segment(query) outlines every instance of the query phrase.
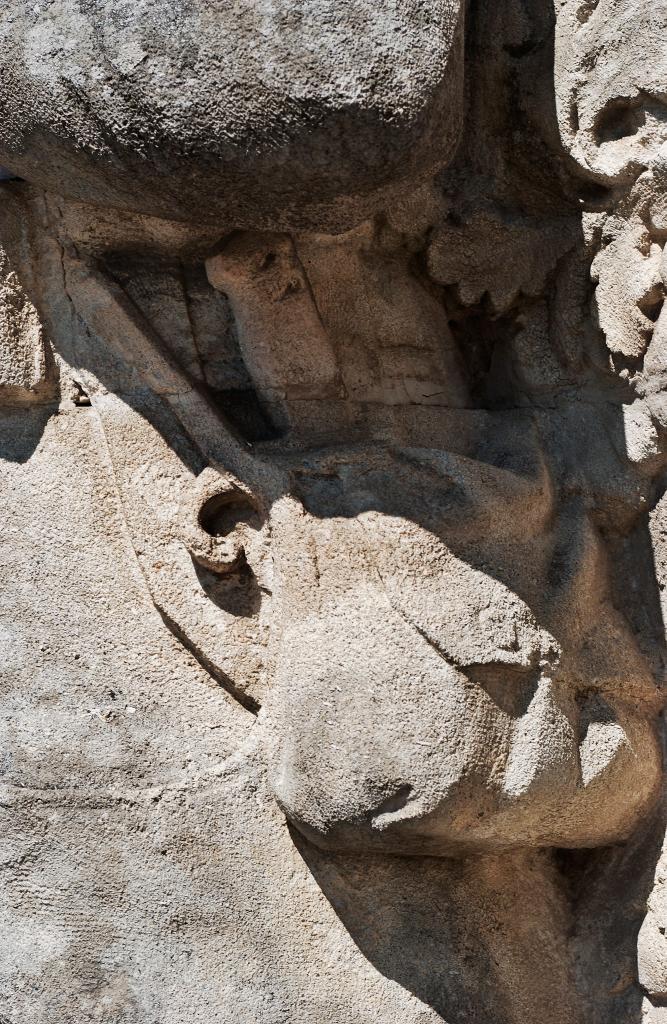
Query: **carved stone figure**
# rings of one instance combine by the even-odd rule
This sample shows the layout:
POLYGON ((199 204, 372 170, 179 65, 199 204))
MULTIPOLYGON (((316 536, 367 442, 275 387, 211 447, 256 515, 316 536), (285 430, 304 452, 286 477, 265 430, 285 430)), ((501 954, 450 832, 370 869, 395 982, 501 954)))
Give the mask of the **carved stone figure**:
POLYGON ((321 2, 10 2, 1 17, 0 184, 0 429, 5 514, 0 611, 6 698, 0 805, 8 818, 0 1013, 8 1022, 316 1022, 657 1024, 667 1011, 662 730, 667 562, 664 313, 667 174, 666 53, 667 5, 633 0, 321 2))

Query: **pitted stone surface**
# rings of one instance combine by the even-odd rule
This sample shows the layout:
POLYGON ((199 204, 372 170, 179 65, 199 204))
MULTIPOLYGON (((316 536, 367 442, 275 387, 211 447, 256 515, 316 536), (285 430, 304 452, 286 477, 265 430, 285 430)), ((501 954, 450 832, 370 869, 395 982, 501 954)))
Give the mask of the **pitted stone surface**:
POLYGON ((9 1, 0 15, 0 630, 2 877, 0 904, 0 1024, 293 1024, 657 1024, 665 1015, 667 972, 663 719, 667 608, 667 313, 667 78, 664 4, 617 0, 443 0, 339 3, 57 0, 9 1))
POLYGON ((3 15, 0 37, 3 98, 0 102, 0 158, 12 171, 66 195, 178 219, 215 221, 223 230, 280 220, 318 220, 317 209, 333 204, 334 209, 318 217, 343 222, 377 207, 382 189, 434 171, 449 158, 459 135, 461 109, 463 16, 461 0, 369 2, 265 0, 230 4, 205 0, 182 0, 168 5, 159 0, 114 4, 68 0, 54 4, 13 1, 3 15))

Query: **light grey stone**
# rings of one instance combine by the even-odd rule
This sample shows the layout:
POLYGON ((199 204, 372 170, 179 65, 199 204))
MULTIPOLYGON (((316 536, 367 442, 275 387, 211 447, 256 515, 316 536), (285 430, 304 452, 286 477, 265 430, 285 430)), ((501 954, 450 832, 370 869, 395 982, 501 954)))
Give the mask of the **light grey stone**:
POLYGON ((343 3, 11 0, 0 15, 0 159, 11 175, 0 184, 0 663, 2 667, 0 1016, 3 1024, 223 1024, 658 1024, 667 996, 663 698, 667 609, 666 401, 667 81, 665 4, 610 0, 343 3))
POLYGON ((4 85, 0 107, 0 154, 10 170, 68 196, 178 219, 214 221, 223 228, 266 225, 269 221, 347 220, 376 209, 386 188, 436 170, 450 155, 459 135, 462 87, 463 6, 460 0, 390 0, 386 2, 312 0, 296 5, 289 0, 245 0, 231 5, 207 0, 180 0, 168 5, 159 0, 114 4, 61 0, 57 3, 11 2, 0 23, 1 67, 4 85))

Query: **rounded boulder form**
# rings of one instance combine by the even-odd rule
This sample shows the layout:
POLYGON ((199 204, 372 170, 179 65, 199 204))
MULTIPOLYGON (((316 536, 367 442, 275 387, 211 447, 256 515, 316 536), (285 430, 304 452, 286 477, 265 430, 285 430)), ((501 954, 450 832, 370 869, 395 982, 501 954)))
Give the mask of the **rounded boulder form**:
POLYGON ((8 0, 0 27, 0 164, 36 184, 75 199, 174 219, 246 227, 299 226, 339 230, 373 211, 403 183, 426 177, 448 162, 457 143, 462 115, 463 63, 463 0, 248 0, 231 4, 220 0, 62 0, 57 4, 8 0))

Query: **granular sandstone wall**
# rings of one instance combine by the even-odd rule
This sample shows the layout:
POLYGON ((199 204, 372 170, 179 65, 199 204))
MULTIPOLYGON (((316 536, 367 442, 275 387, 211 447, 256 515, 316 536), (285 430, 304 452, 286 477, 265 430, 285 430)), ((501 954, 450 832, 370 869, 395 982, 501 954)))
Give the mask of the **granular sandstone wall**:
POLYGON ((654 1024, 667 1019, 667 904, 662 750, 667 566, 666 244, 667 240, 667 4, 662 0, 464 0, 177 2, 8 1, 0 16, 0 487, 0 642, 2 654, 0 1021, 7 1024, 252 1024, 533 1024, 654 1024))

